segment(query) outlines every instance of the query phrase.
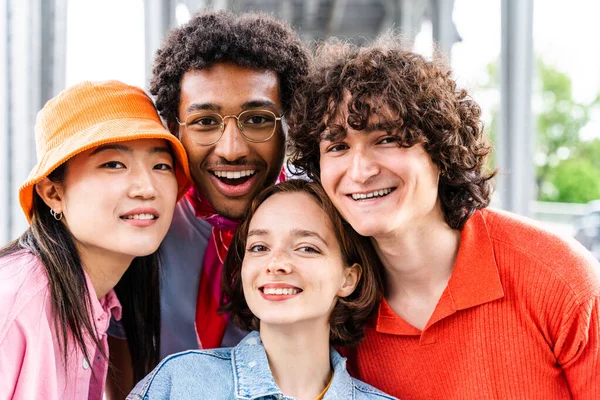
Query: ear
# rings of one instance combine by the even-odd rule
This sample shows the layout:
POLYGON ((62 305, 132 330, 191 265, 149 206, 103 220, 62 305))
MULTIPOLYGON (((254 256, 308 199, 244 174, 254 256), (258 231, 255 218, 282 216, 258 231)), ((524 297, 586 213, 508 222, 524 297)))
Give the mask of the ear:
POLYGON ((39 182, 35 184, 35 189, 37 193, 48 207, 49 207, 57 213, 62 213, 64 209, 63 204, 64 197, 63 187, 56 183, 45 177, 39 182))
POLYGON ((356 263, 351 266, 346 268, 345 269, 344 274, 345 278, 343 283, 337 294, 339 298, 340 297, 346 297, 352 294, 359 282, 362 274, 362 267, 356 263))

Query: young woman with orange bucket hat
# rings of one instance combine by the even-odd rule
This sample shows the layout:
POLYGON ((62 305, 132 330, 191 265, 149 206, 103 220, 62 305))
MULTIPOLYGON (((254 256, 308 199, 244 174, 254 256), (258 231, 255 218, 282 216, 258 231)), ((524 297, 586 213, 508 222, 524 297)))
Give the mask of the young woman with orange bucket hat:
POLYGON ((149 97, 140 89, 114 81, 97 83, 85 82, 67 89, 46 104, 37 117, 35 129, 38 162, 19 191, 20 203, 30 225, 23 235, 0 251, 0 398, 102 399, 108 368, 107 330, 111 316, 121 319, 127 334, 135 378, 142 378, 158 363, 160 321, 157 250, 170 225, 176 200, 186 192, 189 174, 186 154, 179 141, 164 128, 149 97))

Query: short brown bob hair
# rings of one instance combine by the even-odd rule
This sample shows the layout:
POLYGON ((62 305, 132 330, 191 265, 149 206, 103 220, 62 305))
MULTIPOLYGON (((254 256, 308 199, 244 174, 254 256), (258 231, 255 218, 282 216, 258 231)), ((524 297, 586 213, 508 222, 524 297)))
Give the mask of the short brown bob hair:
POLYGON ((292 169, 295 173, 306 174, 313 180, 320 181, 320 154, 319 145, 324 131, 329 130, 334 140, 343 139, 346 129, 335 124, 346 111, 339 109, 349 95, 346 125, 356 130, 364 130, 371 115, 377 115, 384 120, 391 134, 396 135, 400 146, 409 147, 421 143, 440 171, 438 191, 446 221, 452 228, 460 229, 476 209, 484 208, 489 204, 493 190, 491 180, 496 171, 486 171, 485 164, 492 147, 484 136, 480 108, 464 90, 458 89, 448 66, 442 59, 430 61, 408 49, 401 37, 387 33, 368 46, 360 47, 354 44, 337 40, 322 43, 317 47, 312 68, 305 81, 295 93, 289 124, 292 169))
POLYGON ((319 184, 298 179, 293 179, 267 188, 256 196, 236 232, 224 262, 222 284, 222 312, 230 312, 234 323, 244 330, 250 331, 259 329, 259 320, 250 310, 244 297, 241 273, 250 222, 257 210, 266 199, 280 193, 304 193, 310 196, 329 218, 330 225, 340 246, 343 261, 348 266, 359 264, 362 271, 361 277, 353 293, 345 298, 338 298, 330 317, 330 343, 337 346, 348 346, 358 343, 364 336, 364 328, 376 313, 382 296, 381 267, 379 260, 369 239, 359 235, 348 223, 343 220, 319 184))

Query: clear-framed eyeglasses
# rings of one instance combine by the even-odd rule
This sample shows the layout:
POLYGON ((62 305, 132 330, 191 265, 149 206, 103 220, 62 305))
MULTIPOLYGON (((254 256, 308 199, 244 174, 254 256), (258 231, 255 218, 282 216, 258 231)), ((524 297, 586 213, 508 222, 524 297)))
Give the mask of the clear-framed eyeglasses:
POLYGON ((246 110, 237 115, 229 115, 221 116, 220 114, 210 111, 202 111, 191 114, 182 123, 177 119, 178 123, 193 142, 199 145, 208 146, 217 142, 223 135, 226 125, 225 121, 229 118, 236 118, 237 125, 242 135, 247 141, 255 143, 266 142, 273 136, 276 130, 277 122, 283 118, 268 110, 246 110))

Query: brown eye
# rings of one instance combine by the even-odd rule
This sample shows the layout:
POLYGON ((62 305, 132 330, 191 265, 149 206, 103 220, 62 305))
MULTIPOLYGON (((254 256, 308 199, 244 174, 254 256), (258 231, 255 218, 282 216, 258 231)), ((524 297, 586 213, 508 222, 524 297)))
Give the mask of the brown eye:
POLYGON ((339 144, 335 144, 327 148, 326 152, 330 153, 331 152, 338 152, 349 149, 347 148, 349 147, 345 144, 341 143, 339 144))
POLYGON ((162 163, 155 165, 153 169, 160 170, 167 170, 165 171, 173 170, 173 167, 170 165, 165 163, 162 163))
POLYGON ((193 120, 188 124, 193 125, 201 125, 206 126, 219 125, 219 123, 216 119, 209 117, 201 117, 203 118, 198 118, 193 120))
POLYGON ((312 246, 311 246, 306 245, 299 248, 298 249, 300 252, 317 254, 321 254, 321 251, 318 249, 312 246))
POLYGON ((256 253, 268 251, 268 249, 266 246, 262 245, 253 245, 246 249, 247 252, 251 252, 256 253))
POLYGON ((102 168, 115 169, 121 169, 126 168, 124 164, 120 162, 116 161, 111 161, 101 165, 102 168))

